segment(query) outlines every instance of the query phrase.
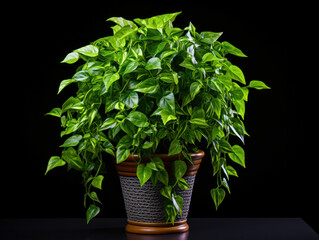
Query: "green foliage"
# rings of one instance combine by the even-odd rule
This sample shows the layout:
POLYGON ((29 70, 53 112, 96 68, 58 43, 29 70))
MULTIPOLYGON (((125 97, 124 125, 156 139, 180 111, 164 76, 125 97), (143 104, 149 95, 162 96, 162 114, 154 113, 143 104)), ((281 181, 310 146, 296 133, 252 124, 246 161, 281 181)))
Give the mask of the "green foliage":
POLYGON ((213 200, 215 204, 216 210, 217 210, 220 204, 221 204, 225 197, 225 193, 224 189, 217 187, 219 188, 212 189, 211 191, 211 195, 213 200))
POLYGON ((100 208, 98 206, 91 204, 87 210, 86 214, 87 222, 88 223, 89 223, 91 219, 95 217, 100 211, 100 208))
POLYGON ((151 178, 152 174, 152 169, 148 166, 142 165, 144 164, 139 164, 137 168, 137 173, 136 171, 137 176, 139 179, 141 186, 141 187, 151 178))
POLYGON ((56 167, 63 166, 67 163, 66 162, 62 160, 59 156, 52 156, 49 161, 47 167, 47 171, 46 169, 45 176, 48 172, 49 171, 56 167))
MULTIPOLYGON (((270 89, 264 82, 255 80, 246 85, 246 79, 241 69, 231 63, 228 57, 247 57, 240 49, 225 41, 220 41, 221 32, 197 32, 195 26, 191 23, 184 29, 173 27, 173 22, 180 12, 141 19, 137 18, 132 21, 119 17, 113 17, 106 20, 114 23, 112 36, 103 37, 66 55, 62 63, 78 64, 74 75, 60 83, 58 94, 70 85, 77 89, 75 94, 67 99, 60 108, 55 108, 46 114, 59 118, 62 126, 61 137, 66 138, 60 146, 63 148, 61 156, 50 157, 46 173, 55 167, 67 165, 68 170, 73 169, 81 172, 85 189, 84 206, 88 200, 92 202, 87 211, 87 223, 101 211, 96 204, 100 202, 97 192, 91 190, 102 189, 103 173, 102 153, 115 156, 117 164, 125 161, 130 153, 136 153, 142 158, 163 149, 170 155, 178 154, 191 162, 188 152, 192 152, 200 141, 206 141, 213 167, 212 174, 216 176, 217 186, 210 191, 217 210, 225 196, 224 188, 230 193, 228 182, 230 176, 238 177, 236 170, 229 164, 233 162, 245 167, 245 152, 240 146, 231 144, 231 138, 237 138, 244 144, 244 136, 248 135, 244 127, 245 104, 248 100, 249 88, 270 89)), ((183 199, 175 193, 176 188, 189 189, 188 183, 183 179, 187 167, 183 158, 172 163, 172 178, 170 179, 161 159, 153 158, 148 164, 138 163, 137 174, 142 187, 149 179, 155 185, 159 183, 163 184, 161 192, 165 199, 164 203, 167 220, 173 223, 177 214, 181 214, 183 199)))

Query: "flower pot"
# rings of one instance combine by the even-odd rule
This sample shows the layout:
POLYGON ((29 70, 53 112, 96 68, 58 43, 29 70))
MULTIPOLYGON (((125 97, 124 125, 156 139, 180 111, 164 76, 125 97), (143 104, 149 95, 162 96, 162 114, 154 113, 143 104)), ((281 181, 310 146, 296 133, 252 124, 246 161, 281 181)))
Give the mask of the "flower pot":
MULTIPOLYGON (((136 175, 136 170, 138 165, 135 161, 139 161, 139 156, 130 154, 127 160, 119 164, 116 164, 116 168, 119 175, 127 216, 126 232, 145 234, 163 234, 180 232, 184 232, 188 231, 189 227, 187 223, 187 217, 191 200, 192 192, 196 175, 202 159, 205 154, 202 150, 198 152, 190 154, 193 161, 193 166, 189 161, 185 160, 187 164, 187 171, 184 178, 190 187, 188 190, 182 190, 177 188, 176 193, 183 197, 183 204, 182 215, 177 215, 174 225, 170 223, 166 223, 166 218, 164 212, 163 201, 163 197, 160 193, 160 189, 164 186, 158 182, 154 188, 150 179, 141 188, 139 180, 136 175)), ((157 157, 161 158, 170 176, 171 174, 171 166, 173 161, 183 158, 182 155, 175 155, 169 156, 166 154, 152 154, 151 158, 157 157)), ((141 162, 147 163, 150 158, 144 158, 141 162)))

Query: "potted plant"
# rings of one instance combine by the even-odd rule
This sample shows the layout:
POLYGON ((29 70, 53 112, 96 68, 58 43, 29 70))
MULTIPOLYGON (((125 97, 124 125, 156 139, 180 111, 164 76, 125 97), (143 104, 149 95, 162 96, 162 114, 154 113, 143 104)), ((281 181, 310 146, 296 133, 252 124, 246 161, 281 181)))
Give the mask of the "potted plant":
POLYGON ((67 165, 68 170, 73 169, 82 172, 84 190, 84 205, 87 209, 86 216, 88 222, 100 212, 98 193, 103 181, 103 166, 108 159, 113 159, 120 177, 128 219, 127 231, 141 233, 163 233, 188 231, 188 226, 186 220, 195 176, 204 153, 196 147, 203 140, 206 145, 206 160, 213 164, 213 175, 216 175, 216 187, 210 191, 217 210, 229 188, 229 180, 232 175, 238 178, 233 162, 245 168, 245 155, 242 146, 230 144, 231 138, 238 138, 243 144, 246 133, 244 124, 245 106, 250 88, 261 89, 270 89, 262 81, 251 81, 247 86, 244 75, 240 68, 232 64, 227 57, 231 55, 247 57, 242 51, 227 41, 218 42, 221 32, 197 32, 192 22, 184 29, 173 27, 173 22, 180 12, 143 19, 127 20, 121 17, 113 17, 107 20, 114 22, 113 35, 101 38, 68 54, 62 62, 69 64, 80 63, 74 75, 69 79, 63 80, 59 86, 58 93, 70 84, 77 84, 77 92, 66 100, 60 108, 55 108, 46 114, 60 118, 62 128, 61 137, 65 138, 61 156, 54 156, 49 159, 46 173, 55 167, 67 165))

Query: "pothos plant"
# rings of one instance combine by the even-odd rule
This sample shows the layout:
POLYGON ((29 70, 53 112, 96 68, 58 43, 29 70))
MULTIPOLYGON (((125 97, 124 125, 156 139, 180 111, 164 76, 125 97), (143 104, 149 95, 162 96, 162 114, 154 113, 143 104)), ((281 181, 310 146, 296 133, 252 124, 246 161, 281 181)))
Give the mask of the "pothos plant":
MULTIPOLYGON (((67 164, 68 170, 73 169, 82 172, 84 190, 84 207, 88 206, 86 215, 88 222, 99 213, 101 204, 96 191, 102 188, 104 159, 109 155, 115 156, 117 164, 125 161, 130 153, 138 154, 140 159, 153 153, 179 154, 188 160, 192 161, 188 153, 197 151, 197 146, 202 140, 206 144, 213 168, 212 173, 216 178, 216 184, 210 193, 217 209, 225 197, 226 191, 230 193, 229 182, 230 176, 239 177, 231 162, 245 167, 245 156, 243 148, 238 145, 231 145, 230 141, 233 137, 239 139, 244 145, 244 137, 247 133, 244 124, 245 106, 250 88, 261 89, 270 89, 261 81, 252 80, 247 86, 244 75, 240 68, 229 61, 228 56, 247 57, 242 51, 227 41, 217 41, 223 33, 206 31, 199 33, 191 22, 185 29, 173 27, 172 23, 180 12, 143 19, 136 18, 132 21, 119 17, 113 17, 106 20, 114 22, 113 35, 101 38, 86 46, 77 49, 67 55, 62 63, 72 64, 80 62, 74 75, 60 83, 58 93, 71 84, 76 84, 77 90, 74 96, 70 96, 63 104, 61 108, 55 108, 46 114, 60 118, 62 127, 61 136, 66 139, 60 147, 63 148, 61 156, 54 156, 49 159, 46 173, 56 167, 67 164)), ((173 163, 173 176, 170 180, 161 158, 155 158, 146 164, 138 162, 137 175, 142 186, 150 178, 154 186, 159 181, 163 186, 161 193, 164 197, 164 205, 167 221, 173 222, 182 209, 183 199, 175 193, 175 188, 188 189, 188 183, 182 178, 186 171, 186 163, 180 159, 173 163)))

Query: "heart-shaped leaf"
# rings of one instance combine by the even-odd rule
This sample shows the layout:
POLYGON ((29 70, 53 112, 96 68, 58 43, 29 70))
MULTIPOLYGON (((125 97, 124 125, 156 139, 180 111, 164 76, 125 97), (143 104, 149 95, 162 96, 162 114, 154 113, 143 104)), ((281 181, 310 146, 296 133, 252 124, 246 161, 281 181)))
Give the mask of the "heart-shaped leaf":
POLYGON ((141 188, 151 177, 152 173, 152 169, 147 166, 146 166, 143 164, 139 164, 137 168, 137 172, 136 173, 138 178, 140 182, 141 188))
POLYGON ((216 210, 217 210, 220 204, 221 204, 225 197, 225 191, 221 188, 214 188, 216 189, 212 189, 210 193, 211 193, 211 196, 215 204, 216 210))
POLYGON ((91 204, 87 210, 86 214, 87 224, 100 212, 100 208, 98 206, 91 204))

